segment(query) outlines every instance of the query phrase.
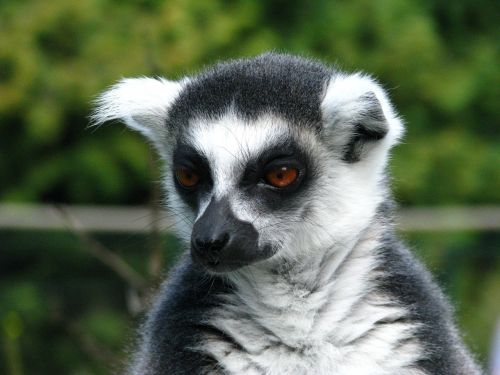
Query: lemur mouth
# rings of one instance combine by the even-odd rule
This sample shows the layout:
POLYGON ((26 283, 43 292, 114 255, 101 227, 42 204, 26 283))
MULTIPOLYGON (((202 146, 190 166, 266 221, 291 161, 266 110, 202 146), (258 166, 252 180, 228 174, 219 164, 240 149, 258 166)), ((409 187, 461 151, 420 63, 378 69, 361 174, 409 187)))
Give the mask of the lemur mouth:
POLYGON ((218 260, 212 260, 214 261, 209 261, 207 264, 211 267, 215 267, 220 264, 220 261, 218 260))
POLYGON ((234 271, 248 265, 248 264, 240 262, 225 262, 218 260, 213 260, 209 261, 204 261, 203 265, 208 271, 216 273, 224 273, 234 271))
POLYGON ((199 251, 195 248, 191 248, 191 257, 196 263, 204 267, 207 271, 215 273, 224 273, 238 270, 243 267, 251 265, 265 260, 273 256, 278 251, 269 245, 265 245, 259 252, 256 248, 252 255, 247 254, 247 256, 243 258, 238 257, 239 253, 233 254, 230 252, 226 253, 225 256, 217 255, 199 251))

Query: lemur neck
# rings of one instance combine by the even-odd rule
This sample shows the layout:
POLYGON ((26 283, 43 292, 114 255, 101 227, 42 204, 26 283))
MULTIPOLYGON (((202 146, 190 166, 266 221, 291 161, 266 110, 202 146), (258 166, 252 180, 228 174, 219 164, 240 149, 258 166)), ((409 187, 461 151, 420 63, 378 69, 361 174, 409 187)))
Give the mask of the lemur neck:
POLYGON ((359 239, 341 248, 335 247, 311 254, 310 259, 297 260, 293 262, 287 262, 279 267, 273 267, 272 263, 264 267, 249 267, 231 276, 236 291, 232 302, 242 306, 249 315, 289 345, 297 346, 308 340, 316 342, 323 339, 337 324, 347 317, 372 292, 378 266, 376 253, 380 243, 380 232, 377 226, 372 225, 363 232, 359 239))
MULTIPOLYGON (((286 259, 280 258, 245 268, 231 275, 230 279, 238 286, 247 286, 252 285, 256 287, 271 284, 287 285, 308 290, 312 292, 329 284, 346 272, 343 268, 347 266, 353 267, 356 259, 366 260, 375 258, 376 252, 379 246, 382 232, 381 224, 375 223, 365 228, 356 238, 348 239, 336 244, 319 249, 312 249, 306 252, 301 252, 300 256, 294 259, 286 259)), ((355 269, 349 272, 356 272, 355 269)))

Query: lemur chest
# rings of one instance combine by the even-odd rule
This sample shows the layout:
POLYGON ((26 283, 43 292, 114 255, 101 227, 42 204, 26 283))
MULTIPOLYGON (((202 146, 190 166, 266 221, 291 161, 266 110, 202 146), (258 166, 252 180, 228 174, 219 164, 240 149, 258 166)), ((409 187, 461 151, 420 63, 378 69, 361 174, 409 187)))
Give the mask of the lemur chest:
POLYGON ((422 355, 419 343, 414 339, 415 325, 403 322, 404 310, 397 306, 371 304, 368 297, 366 302, 345 301, 334 304, 324 303, 314 307, 316 300, 304 299, 299 303, 283 309, 264 305, 242 305, 230 300, 226 305, 215 310, 207 323, 212 329, 208 331, 200 349, 218 362, 218 367, 222 369, 224 374, 285 374, 384 375, 393 374, 424 375, 421 371, 415 369, 415 364, 422 355))

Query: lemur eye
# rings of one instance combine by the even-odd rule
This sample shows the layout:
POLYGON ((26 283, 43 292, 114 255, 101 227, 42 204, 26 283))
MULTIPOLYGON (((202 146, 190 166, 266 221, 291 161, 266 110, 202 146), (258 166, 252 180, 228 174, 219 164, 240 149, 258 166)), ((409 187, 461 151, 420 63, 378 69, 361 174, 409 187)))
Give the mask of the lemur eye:
POLYGON ((188 188, 192 188, 196 186, 199 182, 200 180, 200 176, 194 171, 193 170, 186 167, 178 167, 175 172, 175 175, 178 182, 181 186, 188 188))
POLYGON ((278 188, 282 188, 286 187, 290 185, 296 181, 298 177, 298 169, 288 166, 280 166, 268 171, 265 175, 265 179, 268 184, 274 187, 278 188))

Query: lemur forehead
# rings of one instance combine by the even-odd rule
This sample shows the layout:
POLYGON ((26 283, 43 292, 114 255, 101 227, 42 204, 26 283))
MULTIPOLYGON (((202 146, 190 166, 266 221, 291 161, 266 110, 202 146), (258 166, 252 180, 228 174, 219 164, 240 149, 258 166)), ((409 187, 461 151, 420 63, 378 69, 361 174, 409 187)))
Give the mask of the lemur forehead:
POLYGON ((242 166, 247 161, 256 157, 269 148, 281 144, 292 141, 292 134, 290 126, 284 119, 268 114, 259 116, 256 120, 245 119, 231 111, 217 119, 198 118, 192 121, 184 137, 184 141, 190 144, 208 159, 211 165, 220 170, 230 170, 237 166, 242 166))
POLYGON ((334 72, 329 68, 319 63, 303 58, 280 54, 269 53, 250 59, 242 59, 219 64, 195 77, 187 83, 169 110, 168 124, 173 128, 186 127, 192 119, 199 116, 218 117, 231 108, 245 118, 253 119, 271 111, 295 124, 313 128, 318 127, 321 120, 320 104, 325 85, 334 72))

